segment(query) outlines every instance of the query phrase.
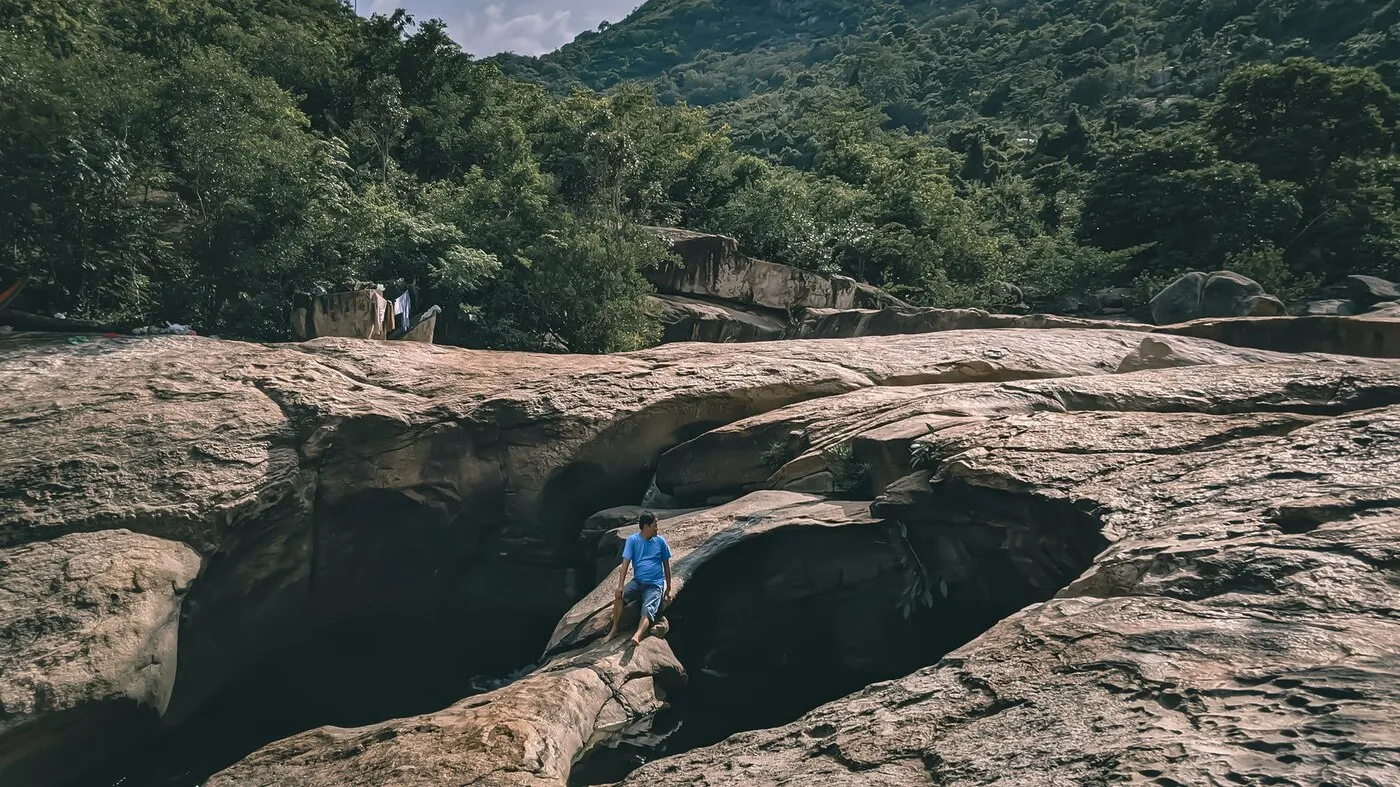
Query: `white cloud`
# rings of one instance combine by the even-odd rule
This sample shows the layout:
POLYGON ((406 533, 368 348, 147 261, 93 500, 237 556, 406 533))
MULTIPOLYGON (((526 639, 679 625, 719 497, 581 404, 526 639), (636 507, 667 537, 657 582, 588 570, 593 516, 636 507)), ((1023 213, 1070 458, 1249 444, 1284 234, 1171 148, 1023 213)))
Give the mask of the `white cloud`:
POLYGON ((618 21, 632 11, 641 0, 369 0, 361 0, 360 13, 390 13, 397 7, 406 7, 418 21, 441 17, 447 24, 450 34, 466 50, 479 58, 507 51, 528 55, 543 54, 563 46, 583 31, 593 29, 603 20, 618 21))

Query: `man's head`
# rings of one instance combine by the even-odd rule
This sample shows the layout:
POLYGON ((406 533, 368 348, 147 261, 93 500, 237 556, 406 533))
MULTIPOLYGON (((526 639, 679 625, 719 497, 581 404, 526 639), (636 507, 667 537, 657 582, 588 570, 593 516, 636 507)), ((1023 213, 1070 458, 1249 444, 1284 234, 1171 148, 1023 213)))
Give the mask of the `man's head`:
POLYGON ((649 540, 658 534, 658 520, 654 513, 648 512, 643 512, 639 518, 640 535, 645 539, 649 540))

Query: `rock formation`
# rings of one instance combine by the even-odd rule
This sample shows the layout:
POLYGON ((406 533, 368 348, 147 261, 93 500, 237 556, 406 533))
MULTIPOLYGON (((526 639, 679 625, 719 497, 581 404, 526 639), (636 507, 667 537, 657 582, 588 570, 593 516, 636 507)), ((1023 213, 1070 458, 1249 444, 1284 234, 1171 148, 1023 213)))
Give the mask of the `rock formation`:
POLYGON ((741 252, 736 239, 672 228, 652 228, 652 232, 665 240, 680 264, 668 261, 647 273, 658 294, 651 299, 658 309, 663 327, 663 343, 684 341, 737 342, 778 340, 788 334, 793 315, 809 308, 838 309, 882 308, 904 304, 880 289, 843 276, 828 276, 794 267, 751 258, 741 252))
POLYGON ((1400 301, 1400 289, 1394 283, 1377 277, 1362 275, 1351 275, 1346 278, 1345 282, 1347 293, 1358 312, 1372 309, 1379 304, 1400 301))
POLYGON ((1378 310, 1361 315, 1347 316, 1266 317, 1223 319, 1205 319, 1155 329, 1155 333, 1205 338, 1235 346, 1273 349, 1291 352, 1314 352, 1341 353, 1378 358, 1400 358, 1400 311, 1378 310))
MULTIPOLYGON (((112 677, 87 657, 45 662, 54 674, 6 663, 0 678, 8 745, 4 773, 54 772, 71 763, 74 741, 97 735, 116 710, 179 725, 252 668, 272 660, 319 665, 305 679, 334 681, 330 662, 360 653, 363 660, 342 668, 359 676, 402 647, 421 648, 420 669, 378 679, 383 695, 360 700, 395 714, 438 701, 443 692, 466 692, 473 672, 508 671, 535 653, 564 610, 592 586, 594 564, 578 548, 582 521, 601 508, 641 501, 662 452, 710 428, 804 400, 875 386, 1108 372, 1137 344, 1136 334, 1084 331, 1051 353, 1010 332, 996 335, 935 334, 887 339, 762 344, 737 357, 724 345, 684 345, 614 357, 518 355, 336 339, 278 348, 191 338, 111 339, 76 348, 53 338, 9 338, 0 349, 0 372, 12 391, 1 404, 0 555, 9 571, 27 570, 9 551, 68 536, 129 531, 156 540, 172 555, 189 548, 201 557, 197 576, 171 575, 181 589, 178 666, 170 689, 169 659, 158 651, 174 596, 145 613, 124 602, 106 608, 107 626, 136 627, 149 646, 130 645, 111 660, 124 665, 148 648, 166 665, 149 676, 112 677), (497 631, 488 649, 471 632, 442 624, 471 608, 475 628, 497 631), (60 711, 71 737, 29 735, 60 711), (336 643, 368 627, 380 635, 348 649, 336 643)), ((1249 357, 1209 342, 1181 338, 1180 343, 1234 363, 1249 357)))
POLYGON ((661 343, 666 344, 678 342, 707 342, 714 343, 768 341, 782 339, 788 331, 788 324, 777 311, 720 302, 710 302, 677 295, 660 295, 649 298, 658 310, 663 328, 661 343))
POLYGON ((1040 329, 1081 329, 1092 328, 1147 332, 1206 338, 1234 346, 1295 352, 1337 353, 1382 358, 1400 357, 1400 305, 1383 303, 1363 315, 1310 315, 1302 318, 1280 317, 1243 317, 1194 320, 1190 322, 1161 326, 1040 314, 1024 315, 993 314, 976 309, 892 308, 877 310, 808 310, 790 335, 799 338, 850 338, 868 336, 904 335, 927 332, 1013 328, 1040 329))
POLYGON ((564 784, 572 771, 620 779, 609 758, 683 751, 741 729, 778 723, 872 682, 907 676, 816 712, 820 722, 741 737, 645 768, 650 783, 776 781, 783 769, 833 783, 897 779, 935 765, 957 781, 998 755, 1020 763, 1055 742, 1065 757, 1038 761, 1069 780, 1115 768, 1222 779, 1228 771, 1308 781, 1327 770, 1362 776, 1394 760, 1377 727, 1399 705, 1380 678, 1394 649, 1394 557, 1383 534, 1392 513, 1400 370, 1391 362, 1235 348, 1197 337, 1087 328, 940 332, 910 336, 725 345, 691 344, 603 357, 512 354, 337 339, 274 347, 180 337, 106 340, 78 347, 34 336, 0 341, 0 374, 13 393, 0 402, 0 614, 10 643, 0 649, 0 783, 62 784, 113 757, 190 720, 260 670, 291 676, 305 692, 351 702, 369 726, 316 729, 261 748, 209 784, 564 784), (642 503, 668 507, 715 506, 667 518, 679 582, 668 634, 633 650, 600 640, 611 590, 593 581, 613 558, 593 545, 631 512, 595 512, 642 503), (472 697, 472 674, 510 671, 543 653, 542 665, 520 680, 472 697), (1259 712, 1226 719, 1218 703, 1257 691, 1259 712), (726 711, 738 696, 758 697, 747 719, 726 711), (1077 668, 1040 681, 1042 668, 1062 658, 1077 668), (892 731, 907 718, 941 735, 892 731), (1103 736, 1073 736, 1074 724, 1103 726, 1103 736), (1313 725, 1267 726, 1305 713, 1313 725), (1266 751, 1234 731, 1258 730, 1266 751), (1355 740, 1347 750, 1322 726, 1355 740))
POLYGON ((1377 277, 1361 275, 1351 275, 1345 279, 1323 288, 1320 292, 1314 294, 1313 299, 1306 304, 1305 313, 1309 315, 1352 315, 1390 311, 1400 306, 1400 290, 1394 283, 1377 277))
MULTIPOLYGON (((1083 410, 993 418, 928 435, 916 449, 929 469, 896 484, 874 507, 874 514, 935 535, 980 528, 1012 545, 1055 524, 1109 544, 1080 576, 1046 602, 1028 606, 927 668, 826 705, 781 728, 736 735, 718 746, 651 763, 624 783, 721 785, 794 783, 911 785, 932 783, 1382 784, 1400 767, 1392 710, 1400 699, 1398 674, 1400 530, 1400 421, 1394 365, 1370 366, 1344 372, 1297 364, 1238 368, 1224 376, 1207 369, 1036 383, 1083 410)), ((945 584, 948 599, 975 597, 978 578, 963 576, 945 584)), ((946 562, 928 571, 949 575, 946 562)))
POLYGON ((809 308, 878 308, 901 305, 900 301, 879 289, 843 276, 827 276, 790 266, 753 259, 741 253, 736 239, 672 228, 652 228, 653 232, 665 239, 682 264, 666 263, 649 272, 648 276, 659 293, 713 299, 785 312, 809 308))
POLYGON ((1265 293, 1263 287, 1251 279, 1230 271, 1219 271, 1211 274, 1192 272, 1182 276, 1158 293, 1149 304, 1153 321, 1158 325, 1178 324, 1202 318, 1281 316, 1287 313, 1284 304, 1276 298, 1265 293))
POLYGON ((882 309, 807 309, 793 333, 795 338, 849 338, 862 336, 895 335, 953 330, 973 330, 1003 328, 1028 328, 1035 329, 1058 328, 1106 328, 1124 330, 1148 330, 1150 326, 1141 326, 1130 323, 1039 314, 1026 315, 993 314, 982 310, 893 307, 882 309))
POLYGON ((292 338, 298 342, 315 338, 336 337, 385 340, 389 339, 428 343, 433 342, 437 317, 441 309, 435 306, 413 319, 410 313, 398 314, 396 302, 385 299, 381 290, 368 289, 296 296, 291 315, 292 338))

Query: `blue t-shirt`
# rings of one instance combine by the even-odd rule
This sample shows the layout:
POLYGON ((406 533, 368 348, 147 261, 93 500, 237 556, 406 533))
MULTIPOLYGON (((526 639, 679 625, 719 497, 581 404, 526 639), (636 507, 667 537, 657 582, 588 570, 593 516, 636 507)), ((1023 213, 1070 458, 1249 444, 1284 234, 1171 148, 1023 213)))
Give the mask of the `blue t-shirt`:
POLYGON ((634 576, 639 583, 665 588, 665 575, 663 562, 671 558, 671 552, 665 539, 658 534, 649 540, 643 539, 640 533, 633 533, 626 541, 623 552, 623 559, 632 561, 634 576))

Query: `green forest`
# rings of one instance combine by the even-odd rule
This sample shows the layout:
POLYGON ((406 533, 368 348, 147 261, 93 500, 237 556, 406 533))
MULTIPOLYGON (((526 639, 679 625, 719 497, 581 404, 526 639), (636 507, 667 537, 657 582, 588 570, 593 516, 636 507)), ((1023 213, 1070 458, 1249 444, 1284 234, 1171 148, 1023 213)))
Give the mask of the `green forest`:
POLYGON ((362 19, 337 0, 0 0, 0 285, 31 275, 17 308, 135 325, 170 320, 230 338, 287 339, 291 295, 356 281, 407 284, 444 309, 438 339, 466 346, 608 352, 648 346, 659 335, 642 270, 666 258, 666 248, 642 227, 665 224, 734 235, 752 255, 873 282, 918 305, 995 307, 1009 282, 1040 304, 1106 286, 1132 287, 1144 297, 1182 270, 1236 269, 1289 298, 1352 272, 1400 277, 1400 97, 1400 0, 861 2, 853 0, 658 0, 546 57, 475 59, 460 50, 441 23, 397 14, 362 19))

